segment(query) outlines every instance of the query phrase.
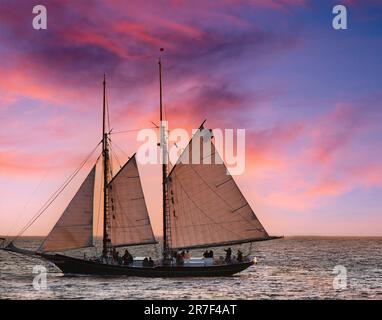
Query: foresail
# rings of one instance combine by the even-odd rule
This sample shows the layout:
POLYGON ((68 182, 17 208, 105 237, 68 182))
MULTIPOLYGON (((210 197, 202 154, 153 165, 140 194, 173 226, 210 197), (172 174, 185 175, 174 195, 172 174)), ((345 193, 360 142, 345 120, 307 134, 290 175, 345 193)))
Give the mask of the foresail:
POLYGON ((93 242, 93 205, 94 193, 95 171, 95 166, 94 166, 67 207, 62 215, 45 240, 38 251, 61 251, 86 247, 92 246, 93 242))
POLYGON ((170 174, 168 180, 169 213, 170 226, 167 236, 171 249, 190 248, 200 248, 210 246, 216 246, 270 239, 269 236, 244 197, 218 154, 212 141, 211 131, 201 128, 195 135, 180 157, 170 174), (194 155, 199 157, 199 164, 192 163, 193 143, 196 139, 201 142, 199 147, 194 149, 194 155), (210 164, 206 164, 206 160, 210 160, 210 164), (199 148, 200 153, 195 153, 199 148))
POLYGON ((136 160, 135 155, 128 160, 124 166, 109 183, 109 201, 110 215, 109 219, 110 223, 110 231, 111 241, 113 246, 124 246, 142 244, 151 244, 156 242, 151 225, 145 201, 136 160))

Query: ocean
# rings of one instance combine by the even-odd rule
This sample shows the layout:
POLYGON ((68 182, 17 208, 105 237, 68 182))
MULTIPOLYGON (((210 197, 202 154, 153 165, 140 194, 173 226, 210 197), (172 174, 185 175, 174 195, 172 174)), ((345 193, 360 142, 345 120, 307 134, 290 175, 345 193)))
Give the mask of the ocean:
MULTIPOLYGON (((6 252, 0 250, 0 298, 16 300, 21 299, 192 299, 382 299, 382 238, 318 237, 287 237, 283 239, 254 243, 252 247, 252 254, 257 257, 257 264, 235 276, 219 278, 178 278, 172 279, 160 278, 156 279, 125 277, 86 276, 65 276, 56 268, 45 261, 6 252), (33 284, 34 277, 33 268, 40 265, 47 268, 47 287, 36 290, 33 284)), ((131 248, 135 256, 149 255, 155 258, 159 253, 159 248, 152 246, 131 248)), ((22 238, 17 241, 17 245, 24 248, 36 249, 41 242, 42 238, 22 238)), ((86 250, 88 256, 99 254, 100 249, 90 248, 86 250)), ((215 256, 223 254, 223 248, 215 248, 215 256)), ((247 253, 250 245, 242 245, 240 249, 247 253)), ((70 254, 83 256, 83 252, 71 252, 70 254)), ((201 251, 194 251, 193 256, 201 255, 201 251)), ((237 247, 232 246, 233 252, 236 253, 237 247)))

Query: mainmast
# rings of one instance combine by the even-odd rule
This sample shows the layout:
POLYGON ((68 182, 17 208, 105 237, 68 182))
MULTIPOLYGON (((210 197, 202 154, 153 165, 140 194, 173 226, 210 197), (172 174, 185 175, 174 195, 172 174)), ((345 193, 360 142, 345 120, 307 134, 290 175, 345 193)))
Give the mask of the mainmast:
MULTIPOLYGON (((162 187, 163 195, 162 193, 163 201, 163 255, 165 259, 168 253, 167 232, 167 222, 166 215, 167 211, 166 194, 167 164, 167 148, 165 128, 163 121, 163 104, 162 99, 163 95, 162 84, 162 65, 161 58, 160 56, 158 61, 159 67, 159 75, 160 97, 160 145, 162 153, 162 187)), ((159 51, 163 51, 162 47, 159 51)))
POLYGON ((104 74, 103 85, 103 116, 102 139, 102 145, 103 167, 103 209, 103 248, 102 255, 106 258, 108 251, 108 245, 109 239, 107 226, 108 226, 107 204, 108 176, 109 156, 107 136, 106 127, 106 80, 104 74))

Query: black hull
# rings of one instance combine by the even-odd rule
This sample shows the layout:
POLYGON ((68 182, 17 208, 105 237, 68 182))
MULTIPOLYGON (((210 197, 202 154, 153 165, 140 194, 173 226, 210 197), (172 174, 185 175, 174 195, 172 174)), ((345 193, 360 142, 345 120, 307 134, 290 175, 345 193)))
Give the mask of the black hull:
POLYGON ((147 277, 160 278, 173 277, 216 277, 231 276, 244 270, 254 264, 252 261, 240 263, 219 265, 205 266, 167 266, 145 267, 137 267, 113 265, 105 264, 97 262, 74 258, 57 254, 53 255, 43 255, 44 258, 52 262, 65 274, 97 275, 120 276, 147 277))

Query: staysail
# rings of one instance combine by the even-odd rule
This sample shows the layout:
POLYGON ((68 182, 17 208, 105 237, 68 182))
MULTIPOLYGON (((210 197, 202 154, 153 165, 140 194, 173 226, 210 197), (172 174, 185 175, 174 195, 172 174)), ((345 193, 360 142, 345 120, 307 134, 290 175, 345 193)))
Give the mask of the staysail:
POLYGON ((109 183, 109 210, 110 232, 111 242, 113 246, 123 246, 143 244, 152 244, 156 242, 151 225, 145 201, 136 160, 135 153, 120 170, 109 183))
POLYGON ((93 205, 94 193, 95 171, 95 166, 94 166, 67 207, 64 212, 39 249, 39 251, 60 251, 88 247, 93 245, 93 205))
POLYGON ((169 174, 167 186, 168 190, 168 216, 170 224, 167 234, 170 249, 191 248, 199 248, 249 242, 269 239, 269 236, 244 197, 218 154, 212 141, 212 135, 210 130, 200 128, 196 133, 169 174), (193 152, 199 159, 199 164, 192 163, 193 152), (206 164, 208 158, 211 164, 206 164), (201 142, 193 144, 195 140, 201 142), (194 145, 194 153, 192 149, 194 145), (199 149, 199 153, 195 152, 199 149))

